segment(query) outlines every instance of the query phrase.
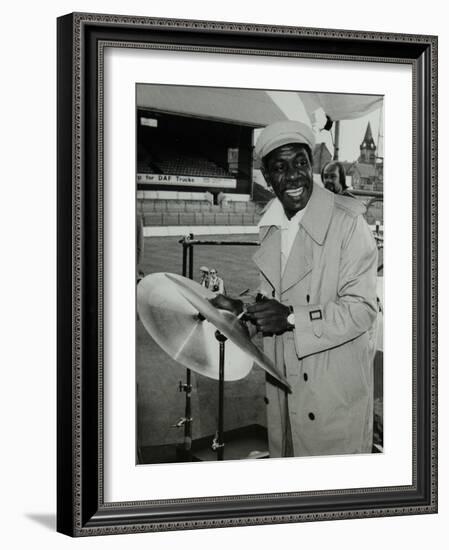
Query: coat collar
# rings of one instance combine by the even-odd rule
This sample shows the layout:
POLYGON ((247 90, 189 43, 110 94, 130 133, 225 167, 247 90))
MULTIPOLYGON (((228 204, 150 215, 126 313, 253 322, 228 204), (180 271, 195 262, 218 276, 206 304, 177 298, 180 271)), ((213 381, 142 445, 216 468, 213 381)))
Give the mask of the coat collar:
POLYGON ((334 206, 334 195, 330 192, 318 185, 314 183, 313 187, 313 191, 308 203, 306 211, 300 223, 313 240, 319 245, 323 245, 330 223, 334 206))
MULTIPOLYGON (((280 228, 282 221, 279 211, 283 215, 282 204, 275 198, 267 209, 259 224, 261 246, 253 257, 254 261, 276 292, 280 294, 281 282, 281 266, 280 262, 281 236, 280 228)), ((312 194, 303 217, 299 223, 312 239, 319 245, 323 245, 330 223, 334 206, 334 195, 317 184, 314 184, 312 194)), ((311 269, 311 262, 308 252, 298 245, 299 234, 296 238, 282 278, 282 291, 286 291, 305 276, 311 269)))

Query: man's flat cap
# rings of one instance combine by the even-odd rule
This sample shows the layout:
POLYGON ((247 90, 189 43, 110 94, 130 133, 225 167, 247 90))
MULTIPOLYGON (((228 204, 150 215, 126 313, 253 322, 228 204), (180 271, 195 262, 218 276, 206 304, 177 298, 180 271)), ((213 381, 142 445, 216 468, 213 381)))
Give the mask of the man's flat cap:
POLYGON ((256 143, 254 152, 256 157, 260 160, 272 151, 277 148, 287 144, 296 143, 307 145, 313 151, 315 140, 312 130, 307 124, 297 121, 280 121, 271 124, 264 129, 259 136, 256 143))

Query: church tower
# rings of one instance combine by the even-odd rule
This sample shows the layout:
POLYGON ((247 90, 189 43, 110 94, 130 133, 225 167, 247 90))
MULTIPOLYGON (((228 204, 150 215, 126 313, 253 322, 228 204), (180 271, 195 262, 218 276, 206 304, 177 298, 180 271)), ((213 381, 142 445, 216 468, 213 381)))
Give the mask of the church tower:
POLYGON ((376 146, 373 139, 371 127, 369 121, 366 130, 365 136, 360 147, 360 156, 358 160, 359 163, 368 164, 375 164, 376 160, 376 146))

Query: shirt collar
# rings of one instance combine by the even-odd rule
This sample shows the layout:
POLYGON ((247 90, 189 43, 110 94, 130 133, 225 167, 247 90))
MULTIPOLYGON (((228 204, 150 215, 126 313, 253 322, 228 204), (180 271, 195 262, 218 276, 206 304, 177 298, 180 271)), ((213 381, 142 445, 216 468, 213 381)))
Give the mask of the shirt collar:
POLYGON ((268 206, 263 216, 259 222, 258 226, 259 228, 269 226, 279 226, 285 225, 285 220, 287 220, 284 210, 280 201, 275 197, 268 206))

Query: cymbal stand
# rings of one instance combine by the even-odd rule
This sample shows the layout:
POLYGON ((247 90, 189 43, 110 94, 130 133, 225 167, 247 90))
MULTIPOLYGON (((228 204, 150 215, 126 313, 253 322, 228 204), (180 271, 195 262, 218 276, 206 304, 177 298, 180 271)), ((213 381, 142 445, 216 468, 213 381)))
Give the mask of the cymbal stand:
POLYGON ((212 449, 217 452, 217 460, 224 460, 224 440, 223 436, 224 432, 224 377, 225 355, 225 343, 227 339, 221 332, 217 330, 215 336, 219 343, 219 391, 218 414, 218 423, 216 435, 212 443, 212 449))
MULTIPOLYGON (((192 460, 191 448, 192 444, 192 427, 191 404, 192 385, 191 378, 191 370, 186 368, 186 383, 184 384, 180 383, 179 390, 185 392, 186 401, 185 404, 185 418, 186 420, 184 424, 184 448, 187 460, 190 461, 192 460)), ((182 275, 186 278, 188 270, 188 277, 193 280, 193 248, 190 242, 193 238, 193 234, 190 234, 179 241, 182 245, 183 249, 182 268, 182 275)))
MULTIPOLYGON (((226 240, 222 241, 214 240, 197 240, 192 232, 183 237, 178 241, 182 246, 182 275, 193 280, 193 259, 194 245, 215 245, 238 246, 259 246, 258 241, 230 241, 226 240)), ((223 352, 223 359, 220 359, 223 370, 220 370, 219 391, 219 426, 221 418, 221 425, 212 444, 212 448, 218 451, 217 456, 217 460, 223 460, 224 451, 223 434, 223 408, 224 382, 224 341, 220 342, 220 358, 223 352)), ((191 460, 192 428, 191 407, 191 369, 186 369, 186 383, 183 387, 186 394, 186 400, 185 417, 187 420, 184 424, 184 447, 189 460, 191 460)), ((226 340, 225 336, 221 335, 220 336, 226 340)))

